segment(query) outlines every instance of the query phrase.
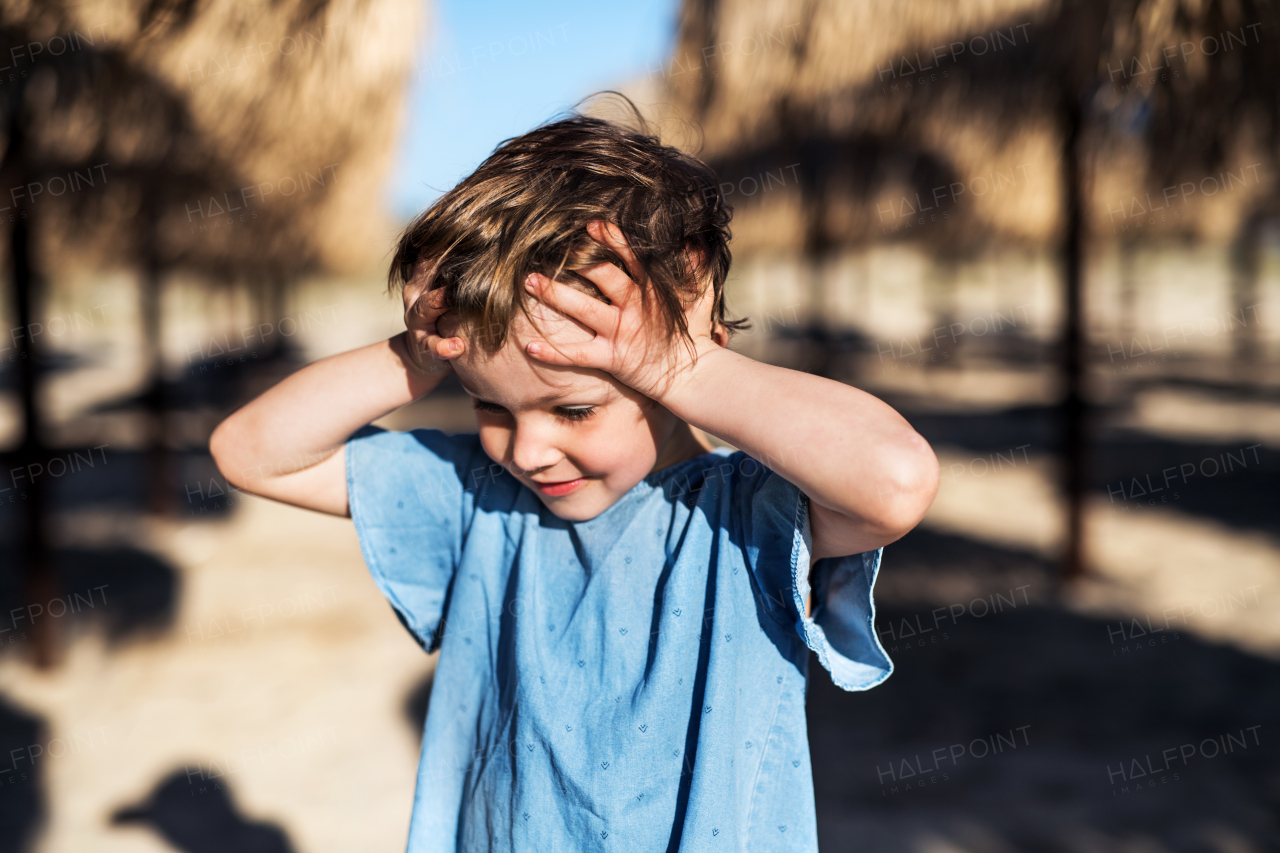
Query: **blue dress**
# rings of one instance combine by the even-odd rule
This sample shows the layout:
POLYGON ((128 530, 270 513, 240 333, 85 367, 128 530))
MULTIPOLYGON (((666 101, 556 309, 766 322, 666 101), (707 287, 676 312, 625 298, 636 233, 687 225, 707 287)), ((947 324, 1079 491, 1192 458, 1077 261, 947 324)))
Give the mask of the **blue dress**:
POLYGON ((649 475, 598 517, 568 522, 550 513, 535 494, 488 458, 475 434, 450 436, 432 429, 404 433, 365 428, 346 444, 350 508, 368 569, 404 625, 427 651, 440 650, 423 740, 408 846, 410 853, 457 851, 816 851, 816 816, 804 711, 809 649, 844 690, 864 690, 883 682, 893 670, 874 630, 873 586, 882 551, 818 561, 814 578, 814 617, 803 616, 810 562, 808 499, 796 487, 744 453, 722 448, 649 475))

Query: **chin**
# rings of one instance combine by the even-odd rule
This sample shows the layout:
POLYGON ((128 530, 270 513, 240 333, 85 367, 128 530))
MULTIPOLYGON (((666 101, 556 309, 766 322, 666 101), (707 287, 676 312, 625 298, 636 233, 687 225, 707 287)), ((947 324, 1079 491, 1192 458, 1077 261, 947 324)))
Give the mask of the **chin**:
POLYGON ((578 501, 572 501, 548 499, 540 496, 544 504, 551 513, 562 520, 573 522, 588 521, 604 512, 608 505, 601 505, 598 500, 578 501))

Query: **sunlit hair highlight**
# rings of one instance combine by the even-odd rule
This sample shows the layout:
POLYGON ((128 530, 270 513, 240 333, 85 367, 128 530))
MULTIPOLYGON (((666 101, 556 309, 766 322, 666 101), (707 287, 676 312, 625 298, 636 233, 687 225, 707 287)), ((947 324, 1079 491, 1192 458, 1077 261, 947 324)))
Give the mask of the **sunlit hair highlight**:
POLYGON ((634 115, 636 128, 577 113, 503 142, 479 167, 418 216, 402 233, 389 270, 389 287, 398 289, 424 269, 433 269, 430 287, 445 289, 445 305, 456 314, 472 340, 491 353, 502 347, 518 310, 537 326, 528 309, 532 298, 522 283, 534 271, 608 301, 579 271, 607 261, 628 270, 621 256, 590 238, 586 226, 597 219, 612 222, 621 230, 639 266, 636 277, 646 309, 654 299, 668 340, 678 336, 693 345, 684 311, 707 286, 714 288, 713 320, 731 333, 747 328, 749 320, 728 318, 723 290, 731 262, 729 222, 732 214, 713 171, 703 162, 657 140, 632 102, 619 95, 634 115))

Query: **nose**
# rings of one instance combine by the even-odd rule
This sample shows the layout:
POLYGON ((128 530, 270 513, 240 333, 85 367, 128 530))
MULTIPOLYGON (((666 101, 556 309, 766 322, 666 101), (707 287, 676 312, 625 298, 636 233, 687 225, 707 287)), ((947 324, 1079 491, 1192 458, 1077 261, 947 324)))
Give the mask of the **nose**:
POLYGON ((511 459, 513 467, 524 474, 534 474, 553 466, 564 456, 556 446, 554 425, 531 422, 517 423, 511 437, 511 459))

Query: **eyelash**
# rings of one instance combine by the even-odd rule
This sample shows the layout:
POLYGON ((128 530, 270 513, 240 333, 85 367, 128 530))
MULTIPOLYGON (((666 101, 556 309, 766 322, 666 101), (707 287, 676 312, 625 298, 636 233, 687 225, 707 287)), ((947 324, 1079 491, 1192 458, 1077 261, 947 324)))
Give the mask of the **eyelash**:
POLYGON ((558 415, 563 419, 572 422, 582 421, 587 419, 594 415, 597 407, 581 407, 572 409, 563 409, 559 410, 564 414, 558 415))
MULTIPOLYGON (((558 410, 557 417, 567 422, 579 422, 594 416, 597 407, 590 407, 562 408, 558 410)), ((495 414, 507 413, 504 408, 477 400, 473 403, 476 410, 495 414)))

